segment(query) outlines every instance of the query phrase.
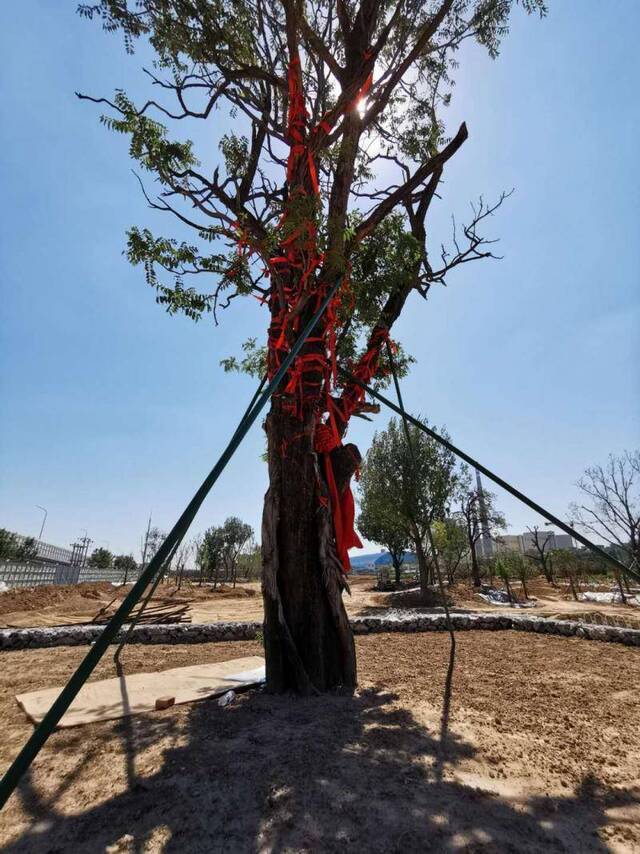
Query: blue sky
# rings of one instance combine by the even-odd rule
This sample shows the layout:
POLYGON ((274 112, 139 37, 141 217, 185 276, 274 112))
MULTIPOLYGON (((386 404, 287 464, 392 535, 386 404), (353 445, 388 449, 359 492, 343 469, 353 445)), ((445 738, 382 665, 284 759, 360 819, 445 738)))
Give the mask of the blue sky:
MULTIPOLYGON (((29 535, 39 532, 41 504, 49 510, 45 539, 65 546, 86 529, 95 542, 117 551, 136 551, 150 511, 159 527, 171 526, 218 455, 252 393, 253 380, 223 373, 217 364, 251 334, 263 335, 265 319, 253 301, 231 307, 219 327, 164 315, 139 271, 121 255, 129 225, 154 223, 131 172, 126 142, 98 125, 99 107, 76 100, 74 90, 107 96, 122 87, 134 95, 143 91, 142 54, 126 56, 121 40, 76 17, 75 3, 29 0, 0 12, 4 86, 0 119, 2 204, 0 238, 1 317, 0 322, 0 525, 29 535)), ((452 128, 465 119, 471 136, 448 168, 432 227, 435 242, 448 234, 451 213, 464 220, 470 200, 515 187, 515 193, 489 224, 505 260, 469 266, 451 276, 449 287, 433 291, 427 304, 416 298, 395 332, 419 361, 403 388, 407 407, 448 428, 454 442, 561 516, 577 494, 574 483, 585 466, 640 443, 640 273, 637 135, 640 107, 636 89, 640 71, 636 41, 640 12, 636 0, 618 0, 614 16, 593 0, 555 0, 544 22, 516 13, 497 62, 475 49, 465 53, 448 117, 452 128)), ((257 424, 195 521, 193 533, 236 513, 258 528, 267 473, 260 460, 264 439, 257 424)), ((513 531, 540 520, 510 497, 497 493, 513 531)), ((374 427, 358 421, 349 436, 366 450, 374 427)))

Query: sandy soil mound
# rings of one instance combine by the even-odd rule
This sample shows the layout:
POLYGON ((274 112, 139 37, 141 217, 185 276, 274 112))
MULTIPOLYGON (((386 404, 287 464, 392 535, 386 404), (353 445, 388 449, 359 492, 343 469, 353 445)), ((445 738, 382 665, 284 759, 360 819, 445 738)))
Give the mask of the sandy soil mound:
MULTIPOLYGON (((460 636, 452 668, 446 635, 371 635, 357 638, 361 690, 354 698, 326 697, 302 700, 249 693, 225 708, 207 701, 118 722, 108 722, 55 733, 20 791, 0 815, 0 844, 11 854, 59 851, 154 852, 218 851, 249 852, 442 852, 640 852, 639 727, 640 651, 631 648, 513 632, 470 632, 460 636)), ((4 653, 0 679, 0 707, 4 728, 0 762, 5 766, 30 731, 12 693, 52 684, 66 677, 82 653, 77 648, 4 653)), ((127 648, 124 665, 129 673, 229 658, 261 651, 255 642, 181 647, 127 648)), ((114 676, 112 661, 104 661, 94 676, 114 676)))
POLYGON ((207 594, 208 598, 253 598, 261 594, 259 589, 237 585, 234 589, 232 586, 222 585, 213 590, 209 590, 207 594))
POLYGON ((0 615, 18 611, 37 610, 54 605, 63 604, 67 607, 73 607, 80 600, 81 605, 86 606, 86 600, 100 600, 109 594, 114 595, 114 588, 110 582, 85 582, 80 584, 62 585, 44 585, 27 588, 13 588, 0 594, 0 615))
MULTIPOLYGON (((0 626, 13 627, 48 626, 90 622, 101 611, 114 609, 131 589, 130 585, 113 586, 110 582, 89 582, 76 585, 50 585, 31 588, 14 589, 0 594, 0 626)), ((223 603, 223 608, 228 604, 233 612, 231 619, 252 619, 244 615, 245 608, 255 603, 251 613, 260 608, 260 583, 252 583, 235 586, 223 585, 213 590, 211 586, 184 584, 180 589, 170 584, 161 584, 154 594, 153 603, 161 601, 172 604, 198 603, 205 606, 205 612, 197 611, 194 620, 203 622, 227 616, 207 613, 206 605, 215 607, 216 603, 223 603)))
POLYGON ((179 589, 171 584, 162 584, 158 589, 158 594, 165 598, 174 596, 192 601, 200 601, 233 598, 253 598, 260 595, 260 586, 259 581, 247 584, 237 584, 235 588, 230 584, 220 584, 215 589, 209 584, 185 584, 179 589))

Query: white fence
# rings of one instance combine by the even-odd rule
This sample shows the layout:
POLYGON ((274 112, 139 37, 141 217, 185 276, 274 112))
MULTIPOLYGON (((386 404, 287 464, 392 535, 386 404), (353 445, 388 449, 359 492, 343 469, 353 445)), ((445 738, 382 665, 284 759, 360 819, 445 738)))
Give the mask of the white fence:
MULTIPOLYGON (((123 572, 112 568, 104 569, 86 566, 82 567, 65 564, 44 564, 32 563, 0 562, 0 584, 4 583, 7 587, 28 587, 49 584, 70 584, 93 581, 107 581, 118 583, 123 581, 123 572)), ((138 576, 138 571, 128 574, 127 581, 135 581, 138 576)))
MULTIPOLYGON (((41 561, 45 561, 62 564, 70 564, 73 558, 73 552, 69 549, 61 547, 39 540, 35 540, 35 545, 37 549, 37 559, 41 561)), ((19 534, 15 534, 16 541, 16 545, 23 545, 28 538, 24 535, 19 534)))

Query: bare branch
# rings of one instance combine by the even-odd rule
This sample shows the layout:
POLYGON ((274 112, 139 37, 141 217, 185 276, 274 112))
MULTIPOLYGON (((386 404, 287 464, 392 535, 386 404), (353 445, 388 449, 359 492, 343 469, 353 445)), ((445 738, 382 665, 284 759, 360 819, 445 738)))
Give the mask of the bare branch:
POLYGON ((457 151, 468 137, 468 133, 465 122, 463 122, 454 138, 442 150, 426 163, 421 166, 408 181, 389 195, 365 220, 356 231, 354 242, 358 242, 365 238, 397 205, 402 203, 412 194, 415 189, 437 170, 441 168, 457 151))

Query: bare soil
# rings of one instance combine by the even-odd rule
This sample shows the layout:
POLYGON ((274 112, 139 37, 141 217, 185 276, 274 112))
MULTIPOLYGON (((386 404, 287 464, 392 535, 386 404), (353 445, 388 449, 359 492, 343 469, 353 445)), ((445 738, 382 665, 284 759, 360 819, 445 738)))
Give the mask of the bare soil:
MULTIPOLYGON (((112 603, 117 605, 130 589, 129 585, 116 587, 109 582, 88 582, 74 585, 44 585, 32 588, 15 588, 0 594, 0 627, 24 627, 61 625, 91 621, 99 611, 112 603)), ((210 586, 185 585, 180 589, 171 584, 160 584, 152 600, 189 601, 189 614, 193 622, 205 622, 215 619, 208 616, 217 603, 223 603, 224 620, 244 619, 254 619, 254 616, 226 616, 227 612, 241 614, 244 607, 248 614, 262 613, 259 583, 233 586, 222 585, 213 590, 210 586), (226 608, 227 600, 233 600, 226 608)))
MULTIPOLYGON (((224 709, 211 700, 115 722, 105 722, 55 733, 34 764, 34 769, 0 815, 0 842, 5 852, 316 852, 320 851, 413 852, 436 851, 497 852, 640 852, 640 695, 640 650, 617 645, 517 632, 461 632, 453 665, 446 634, 358 636, 360 689, 354 698, 324 696, 306 700, 249 692, 224 709)), ((1 653, 0 714, 3 734, 0 759, 3 771, 32 729, 14 701, 14 693, 62 683, 85 652, 75 647, 1 653)), ((255 641, 191 646, 130 646, 125 653, 126 672, 146 671, 258 653, 255 641)), ((98 666, 95 679, 115 675, 110 656, 98 666)))
MULTIPOLYGON (((53 585, 0 593, 0 627, 52 626, 91 621, 99 609, 124 596, 128 588, 115 588, 107 582, 74 585, 53 585)), ((263 610, 259 582, 244 582, 233 588, 227 585, 214 590, 210 587, 186 583, 179 591, 174 585, 162 584, 158 587, 155 598, 165 600, 173 598, 189 602, 189 615, 193 623, 245 621, 263 621, 263 610)), ((541 616, 566 617, 633 627, 640 625, 640 608, 618 604, 610 605, 601 603, 575 602, 565 587, 554 587, 542 579, 533 579, 528 585, 529 594, 537 601, 531 612, 541 616)), ((427 613, 441 610, 437 594, 424 603, 415 589, 395 592, 380 592, 375 589, 375 577, 359 575, 350 578, 351 595, 344 598, 349 615, 384 615, 388 609, 409 609, 427 613)), ((457 584, 450 591, 451 606, 459 612, 510 612, 509 605, 495 605, 482 600, 469 584, 457 584)), ((513 591, 522 599, 522 592, 518 583, 512 582, 513 591)))
POLYGON ((28 588, 14 588, 0 593, 0 615, 6 615, 18 611, 36 611, 43 608, 54 606, 65 609, 84 608, 95 608, 95 602, 113 594, 116 589, 110 582, 86 582, 79 584, 57 585, 44 585, 28 588))

